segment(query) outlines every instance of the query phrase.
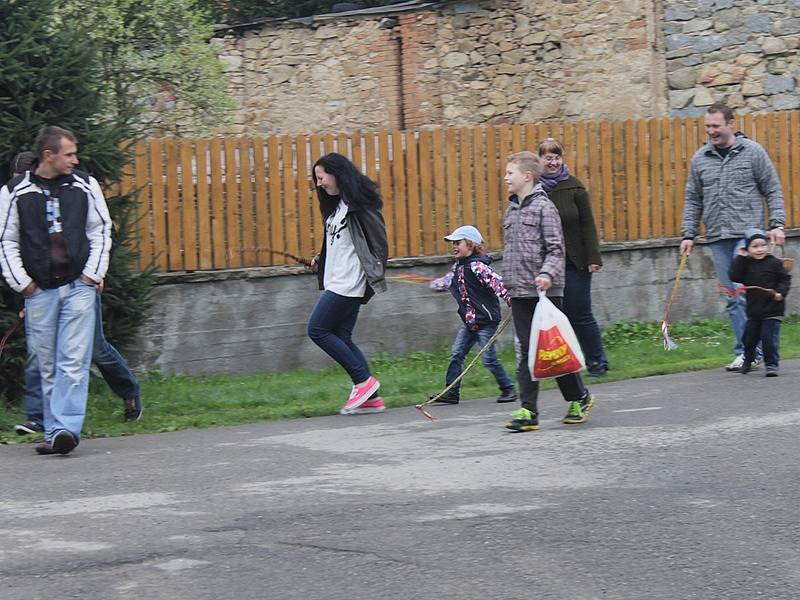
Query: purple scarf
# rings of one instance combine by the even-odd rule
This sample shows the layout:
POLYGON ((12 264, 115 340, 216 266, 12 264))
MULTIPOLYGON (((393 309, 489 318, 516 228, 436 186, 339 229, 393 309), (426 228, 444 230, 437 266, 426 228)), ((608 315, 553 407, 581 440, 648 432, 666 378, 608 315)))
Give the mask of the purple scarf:
POLYGON ((559 183, 567 179, 570 175, 568 167, 563 163, 558 172, 552 174, 544 173, 539 177, 539 181, 545 191, 550 191, 559 183))

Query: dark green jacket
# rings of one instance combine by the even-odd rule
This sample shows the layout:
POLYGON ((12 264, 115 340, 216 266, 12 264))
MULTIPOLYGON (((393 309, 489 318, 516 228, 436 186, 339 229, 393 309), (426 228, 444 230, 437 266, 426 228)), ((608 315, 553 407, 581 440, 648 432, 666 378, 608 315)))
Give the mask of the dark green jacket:
POLYGON ((597 230, 593 216, 588 192, 581 182, 575 177, 571 175, 565 180, 560 182, 551 190, 547 194, 558 210, 561 219, 567 257, 579 270, 586 271, 588 264, 602 265, 597 230))

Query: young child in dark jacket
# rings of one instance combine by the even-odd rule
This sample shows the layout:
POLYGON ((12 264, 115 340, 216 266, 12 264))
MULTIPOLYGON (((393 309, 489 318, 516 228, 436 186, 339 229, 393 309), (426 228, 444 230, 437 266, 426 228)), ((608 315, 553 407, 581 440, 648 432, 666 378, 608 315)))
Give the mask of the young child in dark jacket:
MULTIPOLYGON (((452 346, 450 361, 446 375, 447 387, 456 380, 462 371, 465 358, 476 342, 482 349, 497 330, 501 317, 499 297, 507 301, 507 291, 502 282, 502 277, 491 268, 492 259, 482 251, 483 238, 475 227, 467 225, 458 228, 444 239, 453 242, 453 254, 457 261, 447 274, 431 282, 431 288, 437 291, 450 291, 458 304, 458 312, 464 324, 452 346)), ((512 402, 517 400, 514 384, 497 357, 495 343, 482 354, 483 363, 495 377, 501 393, 496 402, 512 402)), ((449 392, 440 398, 439 402, 457 404, 460 399, 460 384, 456 384, 449 392)))
POLYGON ((749 229, 745 232, 746 246, 734 260, 729 271, 730 279, 745 286, 757 286, 746 290, 746 308, 747 320, 744 333, 744 362, 739 371, 744 374, 751 370, 758 342, 762 344, 767 377, 774 377, 778 375, 779 359, 778 347, 780 323, 785 311, 785 297, 790 287, 791 277, 784 268, 782 261, 769 253, 767 236, 761 229, 749 229))

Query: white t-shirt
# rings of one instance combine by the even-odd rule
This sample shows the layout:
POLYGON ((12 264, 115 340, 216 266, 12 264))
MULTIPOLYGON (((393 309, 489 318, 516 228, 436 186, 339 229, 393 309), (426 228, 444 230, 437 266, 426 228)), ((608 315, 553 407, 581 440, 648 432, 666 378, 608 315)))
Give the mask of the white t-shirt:
POLYGON ((347 206, 341 199, 336 210, 326 221, 326 253, 323 288, 345 297, 363 297, 366 291, 366 275, 354 248, 351 233, 347 225, 347 206))

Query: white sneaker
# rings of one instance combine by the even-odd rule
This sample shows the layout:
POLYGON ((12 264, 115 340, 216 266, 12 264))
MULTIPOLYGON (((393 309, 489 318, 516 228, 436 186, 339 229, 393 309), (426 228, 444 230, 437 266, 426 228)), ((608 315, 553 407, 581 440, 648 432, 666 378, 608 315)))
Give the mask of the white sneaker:
POLYGON ((732 362, 725 367, 726 371, 738 371, 743 366, 744 360, 744 355, 738 355, 732 362))
MULTIPOLYGON (((738 355, 730 364, 725 367, 726 370, 734 372, 738 371, 743 366, 744 360, 744 355, 738 355)), ((750 368, 751 370, 759 368, 761 364, 762 360, 757 358, 751 363, 750 368)))

